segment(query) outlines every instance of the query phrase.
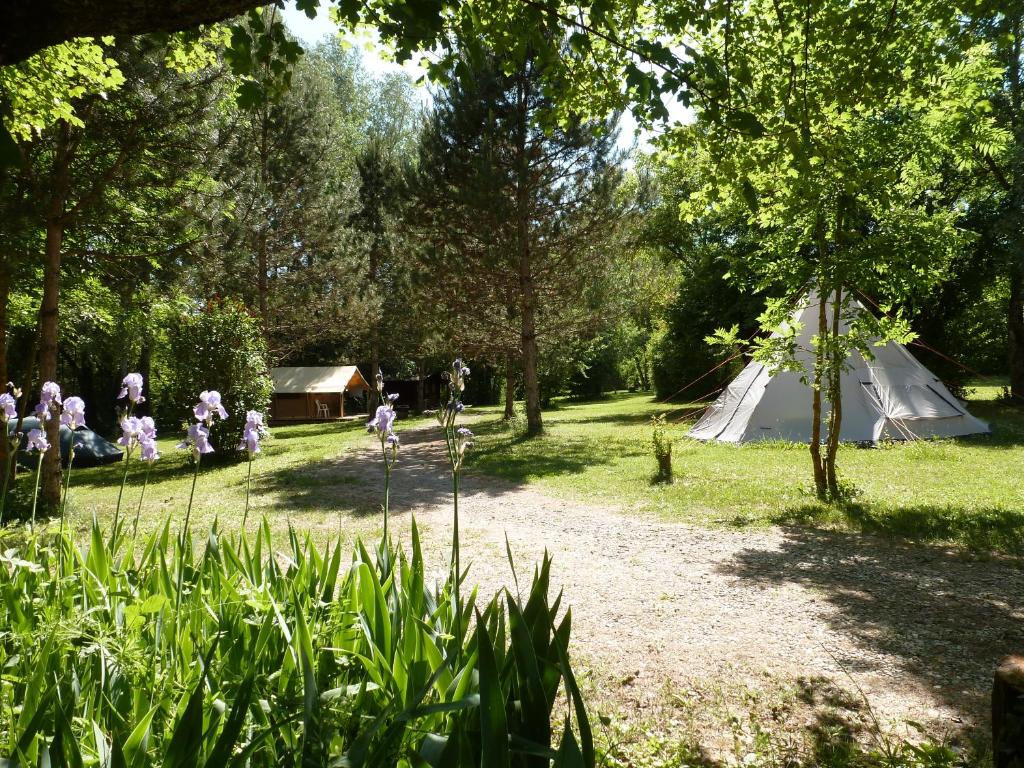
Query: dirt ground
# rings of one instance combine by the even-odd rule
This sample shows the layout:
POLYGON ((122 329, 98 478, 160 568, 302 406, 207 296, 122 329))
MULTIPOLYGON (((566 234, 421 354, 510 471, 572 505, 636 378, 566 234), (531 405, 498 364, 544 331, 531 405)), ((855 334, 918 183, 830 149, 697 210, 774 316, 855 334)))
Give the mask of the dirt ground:
MULTIPOLYGON (((526 582, 546 548, 554 556, 553 579, 572 608, 574 653, 591 671, 599 707, 615 706, 639 718, 657 716, 668 692, 695 693, 826 679, 857 701, 862 695, 886 728, 917 720, 940 734, 985 728, 992 670, 1001 655, 1024 648, 1024 569, 1008 560, 971 558, 939 548, 906 545, 861 535, 797 527, 762 530, 703 529, 548 495, 481 476, 465 477, 460 507, 464 563, 471 563, 469 582, 479 582, 483 595, 513 583, 504 545, 506 535, 515 556, 520 582, 526 582)), ((437 430, 422 429, 403 433, 404 447, 392 479, 393 531, 406 533, 412 512, 421 526, 426 551, 443 573, 451 530, 450 487, 442 445, 435 441, 437 430)), ((320 470, 346 478, 337 490, 353 506, 366 506, 380 495, 379 477, 366 471, 368 457, 352 455, 320 470)))

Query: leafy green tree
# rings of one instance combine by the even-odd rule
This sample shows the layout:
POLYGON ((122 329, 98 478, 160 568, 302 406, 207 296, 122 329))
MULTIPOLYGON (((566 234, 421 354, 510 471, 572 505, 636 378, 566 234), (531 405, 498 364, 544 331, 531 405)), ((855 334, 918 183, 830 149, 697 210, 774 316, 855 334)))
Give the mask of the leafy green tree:
POLYGON ((742 339, 751 337, 757 329, 757 318, 764 309, 764 298, 754 291, 755 282, 746 271, 747 258, 757 244, 741 211, 718 212, 704 211, 700 216, 684 219, 679 214, 703 184, 702 168, 665 152, 642 159, 642 170, 650 176, 649 202, 645 207, 639 239, 655 263, 664 265, 657 279, 669 283, 661 288, 641 325, 648 330, 648 349, 654 387, 659 397, 706 400, 714 396, 737 371, 736 366, 722 365, 718 351, 704 341, 719 328, 736 326, 742 339))
MULTIPOLYGON (((146 263, 148 254, 158 253, 172 259, 165 234, 175 231, 174 240, 183 233, 176 223, 182 201, 201 184, 200 166, 208 116, 213 105, 210 77, 217 77, 206 70, 184 73, 165 67, 166 42, 140 38, 121 45, 112 53, 126 81, 111 100, 94 95, 84 96, 76 111, 78 125, 66 119, 19 145, 20 167, 4 176, 4 207, 15 212, 13 231, 6 236, 13 247, 8 258, 12 268, 7 274, 23 274, 39 292, 38 343, 22 358, 33 362, 20 377, 28 398, 37 390, 30 382, 60 381, 60 298, 62 278, 79 278, 110 267, 112 262, 126 258, 117 268, 137 275, 127 264, 146 263), (145 243, 156 251, 133 249, 145 243)), ((42 498, 48 509, 56 508, 60 491, 60 459, 55 446, 45 455, 42 498)), ((47 424, 51 445, 56 446, 56 419, 47 424)), ((133 287, 125 280, 125 297, 130 295, 133 287)))
MULTIPOLYGON (((983 155, 984 166, 965 180, 968 212, 964 225, 979 234, 969 268, 959 274, 978 300, 984 294, 1002 296, 997 300, 1005 312, 1006 360, 1014 403, 1024 404, 1024 84, 1024 3, 981 0, 968 6, 968 17, 961 31, 960 45, 982 44, 991 46, 995 61, 1001 69, 1001 77, 994 81, 990 92, 994 120, 1008 135, 1008 147, 999 157, 989 153, 983 155), (977 278, 985 276, 991 280, 986 284, 977 278)), ((978 301, 961 300, 942 308, 977 306, 978 301)))
POLYGON ((170 430, 180 430, 183 424, 193 420, 192 408, 203 390, 219 390, 229 418, 215 422, 211 430, 211 441, 220 453, 231 455, 240 440, 248 409, 266 413, 269 408, 272 386, 267 367, 267 351, 258 318, 236 299, 211 300, 201 307, 171 304, 162 306, 164 332, 154 360, 153 392, 158 405, 156 415, 161 425, 170 430))
MULTIPOLYGON (((904 9, 899 27, 869 4, 765 3, 730 9, 723 22, 695 41, 711 63, 700 85, 709 98, 698 112, 698 130, 679 134, 673 150, 706 168, 706 184, 689 206, 691 218, 707 211, 743 211, 761 244, 746 257, 747 266, 763 285, 779 285, 788 298, 770 303, 762 322, 766 328, 777 328, 797 295, 811 288, 831 302, 819 301, 814 370, 804 372, 814 390, 811 453, 816 490, 821 497, 839 497, 835 462, 841 422, 840 378, 848 355, 855 350, 868 357, 872 339, 905 338, 906 328, 898 323, 858 323, 844 333, 841 320, 858 291, 869 291, 895 302, 933 286, 962 241, 955 226, 956 213, 939 192, 937 182, 944 159, 968 165, 974 153, 992 153, 1004 137, 986 118, 985 85, 995 74, 985 49, 945 52, 942 27, 951 23, 948 9, 921 5, 904 9), (867 52, 853 43, 860 38, 875 42, 867 52)), ((762 342, 754 354, 775 364, 793 367, 797 363, 788 334, 762 342)))
MULTIPOLYGON (((352 226, 363 236, 365 245, 365 263, 362 270, 361 290, 371 311, 365 319, 365 350, 370 372, 375 377, 380 370, 385 340, 385 322, 394 330, 395 323, 400 324, 409 311, 409 306, 401 306, 400 296, 407 293, 408 279, 407 263, 402 257, 402 236, 401 232, 403 171, 395 150, 381 134, 372 137, 357 159, 359 186, 358 204, 351 215, 352 226)), ((400 333, 392 333, 388 342, 392 355, 404 340, 400 333)), ((372 412, 377 406, 377 392, 371 388, 367 408, 372 412)))
POLYGON ((614 132, 611 124, 573 120, 555 129, 545 130, 544 117, 552 108, 543 88, 537 60, 529 55, 517 62, 468 51, 459 68, 459 76, 439 98, 422 140, 418 169, 412 183, 415 205, 413 222, 421 242, 420 255, 436 304, 445 310, 450 343, 471 356, 500 361, 516 356, 521 361, 529 434, 542 431, 540 372, 542 348, 570 345, 577 336, 594 333, 602 321, 600 299, 625 214, 616 195, 622 176, 613 150, 614 132))
MULTIPOLYGON (((79 129, 84 125, 81 110, 97 98, 106 98, 126 82, 116 56, 110 55, 116 44, 113 35, 104 35, 94 39, 84 34, 56 39, 51 46, 34 48, 23 55, 10 56, 0 43, 0 170, 17 166, 20 158, 17 141, 23 142, 62 122, 79 129)), ((216 30, 205 32, 194 30, 187 35, 161 36, 159 43, 164 49, 163 63, 167 68, 184 74, 213 66, 215 57, 213 50, 221 36, 216 30)), ((50 30, 55 27, 49 14, 33 7, 33 12, 25 16, 20 29, 17 21, 4 27, 4 31, 14 31, 17 37, 16 47, 27 41, 26 32, 41 20, 50 30)))
POLYGON ((238 297, 259 312, 272 361, 315 362, 380 359, 379 328, 382 304, 395 300, 397 242, 402 164, 412 132, 415 99, 407 78, 395 76, 375 80, 362 68, 358 52, 330 42, 310 52, 296 67, 290 87, 274 100, 228 109, 222 133, 230 136, 216 177, 228 192, 222 216, 214 223, 212 243, 203 260, 216 278, 206 291, 238 297))
POLYGON ((277 361, 301 351, 323 328, 338 328, 352 322, 346 306, 345 278, 353 263, 346 250, 353 246, 342 215, 338 214, 354 204, 355 193, 351 121, 346 118, 337 97, 342 80, 353 88, 361 74, 355 59, 331 59, 332 69, 316 53, 299 63, 290 88, 275 100, 262 101, 248 108, 227 106, 219 132, 229 138, 219 156, 215 177, 226 193, 204 257, 203 284, 194 286, 199 295, 224 294, 242 299, 258 313, 271 356, 277 361), (309 317, 318 317, 319 323, 309 323, 309 317))

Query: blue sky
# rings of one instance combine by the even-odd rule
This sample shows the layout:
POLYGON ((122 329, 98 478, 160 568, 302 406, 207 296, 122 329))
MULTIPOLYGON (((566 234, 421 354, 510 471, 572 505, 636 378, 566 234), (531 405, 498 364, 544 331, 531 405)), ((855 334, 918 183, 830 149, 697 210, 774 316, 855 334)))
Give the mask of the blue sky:
MULTIPOLYGON (((293 2, 289 2, 284 11, 284 20, 289 28, 304 44, 311 46, 326 37, 337 34, 337 28, 330 19, 324 7, 320 7, 316 18, 311 20, 304 13, 297 10, 293 2)), ((364 36, 345 36, 351 44, 359 47, 362 51, 364 65, 370 72, 379 73, 403 70, 415 80, 425 73, 414 61, 400 65, 389 59, 375 44, 374 38, 368 33, 364 36)), ((639 130, 634 119, 628 113, 620 120, 620 135, 618 143, 623 148, 629 148, 635 139, 641 148, 647 147, 652 134, 646 131, 639 130)), ((686 110, 678 105, 671 105, 670 113, 674 119, 686 119, 686 110)), ((421 85, 420 90, 424 104, 429 103, 430 98, 427 89, 421 85)))

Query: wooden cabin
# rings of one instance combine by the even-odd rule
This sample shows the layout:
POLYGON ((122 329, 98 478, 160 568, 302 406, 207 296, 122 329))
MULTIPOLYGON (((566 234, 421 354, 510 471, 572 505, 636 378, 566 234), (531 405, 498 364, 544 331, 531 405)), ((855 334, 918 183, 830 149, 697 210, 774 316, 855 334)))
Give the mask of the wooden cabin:
POLYGON ((291 421, 323 421, 339 419, 345 416, 345 394, 364 393, 369 389, 369 385, 356 366, 305 366, 301 367, 277 367, 270 369, 274 387, 271 405, 271 419, 276 422, 291 421))

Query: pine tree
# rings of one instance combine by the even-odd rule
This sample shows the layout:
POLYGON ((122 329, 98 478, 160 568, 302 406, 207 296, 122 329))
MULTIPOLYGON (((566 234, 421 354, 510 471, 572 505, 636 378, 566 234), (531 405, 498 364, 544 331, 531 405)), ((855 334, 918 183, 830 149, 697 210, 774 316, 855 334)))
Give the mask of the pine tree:
POLYGON ((410 184, 414 203, 411 227, 419 236, 419 260, 428 279, 422 285, 446 316, 447 343, 467 355, 506 365, 509 386, 518 367, 523 374, 529 434, 542 432, 539 374, 542 347, 563 344, 594 327, 601 309, 596 299, 624 216, 615 194, 622 177, 614 147, 614 124, 578 120, 552 127, 546 119, 553 108, 544 92, 537 62, 528 55, 520 62, 502 61, 490 54, 467 54, 452 75, 451 85, 440 97, 423 133, 418 167, 410 184))

